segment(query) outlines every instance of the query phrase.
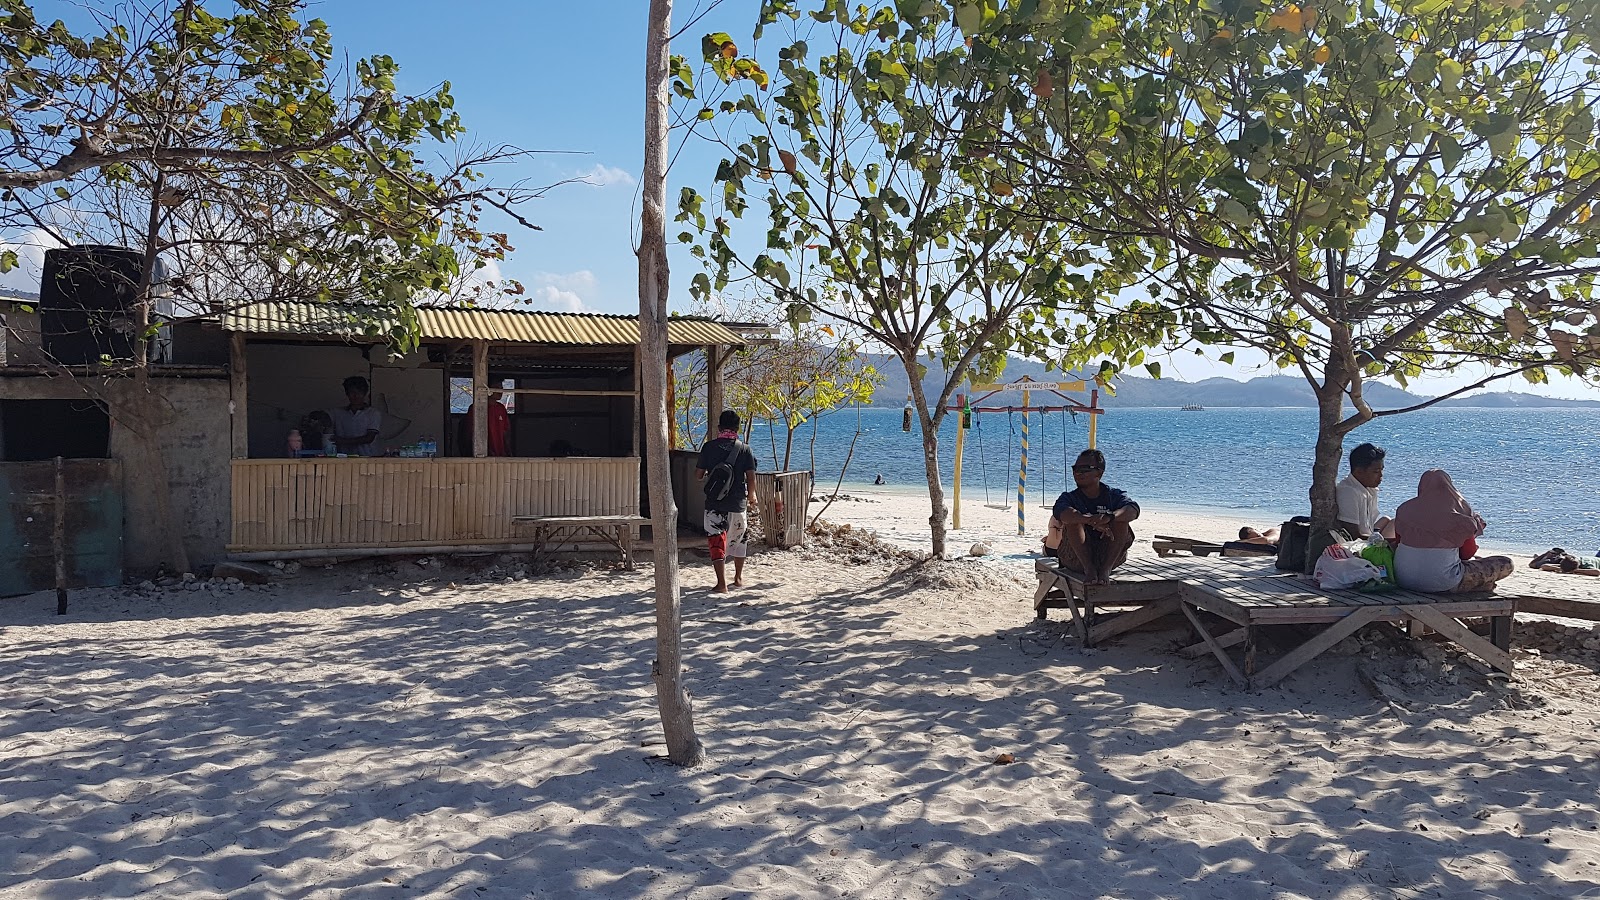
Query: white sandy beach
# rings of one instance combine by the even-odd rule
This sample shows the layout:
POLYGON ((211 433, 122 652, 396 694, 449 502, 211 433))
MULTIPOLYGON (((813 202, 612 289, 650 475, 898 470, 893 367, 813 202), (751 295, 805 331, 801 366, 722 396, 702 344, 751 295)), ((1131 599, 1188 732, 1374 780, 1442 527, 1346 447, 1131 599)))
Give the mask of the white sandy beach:
MULTIPOLYGON (((686 553, 685 646, 707 765, 685 771, 664 763, 649 671, 654 648, 649 566, 631 574, 597 566, 526 578, 389 561, 303 571, 272 587, 79 591, 68 617, 53 616, 53 594, 0 601, 0 897, 15 897, 1059 897, 1568 897, 1600 895, 1600 821, 1595 812, 1600 685, 1600 640, 1575 623, 1527 625, 1514 683, 1487 680, 1444 643, 1411 643, 1370 628, 1268 691, 1235 690, 1212 662, 1176 657, 1181 630, 1153 630, 1086 652, 1057 624, 1032 622, 1031 540, 1005 534, 1015 514, 971 507, 951 546, 991 539, 994 556, 911 567, 860 536, 870 526, 896 546, 921 549, 926 500, 878 496, 835 505, 826 518, 856 526, 818 547, 757 555, 735 595, 710 596, 707 567, 686 553)), ((1153 512, 1142 521, 1140 553, 1154 532, 1225 538, 1236 522, 1153 512)))

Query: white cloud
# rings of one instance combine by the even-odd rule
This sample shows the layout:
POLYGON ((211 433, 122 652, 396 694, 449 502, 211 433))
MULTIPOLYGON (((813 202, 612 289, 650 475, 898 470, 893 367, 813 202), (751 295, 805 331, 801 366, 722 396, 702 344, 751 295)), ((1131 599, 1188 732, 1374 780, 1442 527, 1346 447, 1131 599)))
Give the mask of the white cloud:
POLYGON ((615 185, 632 185, 635 181, 634 177, 626 170, 601 164, 597 164, 590 169, 581 173, 577 177, 584 182, 594 187, 605 187, 615 185))
POLYGON ((543 286, 534 290, 532 296, 534 305, 544 309, 563 312, 583 312, 588 311, 581 297, 571 291, 564 291, 552 286, 543 286))
POLYGON ((61 246, 50 233, 42 229, 33 228, 0 241, 0 251, 15 251, 18 256, 18 265, 10 271, 0 275, 0 287, 37 293, 40 289, 45 250, 61 246))
POLYGON ((579 270, 571 273, 560 273, 540 272, 535 274, 531 280, 532 289, 530 295, 532 305, 538 308, 564 312, 591 312, 595 311, 588 301, 598 290, 598 279, 590 270, 579 270))

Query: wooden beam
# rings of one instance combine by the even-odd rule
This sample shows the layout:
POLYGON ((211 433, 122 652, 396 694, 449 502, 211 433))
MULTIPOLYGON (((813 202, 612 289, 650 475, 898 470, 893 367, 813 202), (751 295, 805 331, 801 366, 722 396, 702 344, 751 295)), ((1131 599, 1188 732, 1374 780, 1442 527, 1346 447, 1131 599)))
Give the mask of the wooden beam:
MULTIPOLYGON (((644 426, 644 414, 643 405, 639 398, 642 396, 642 380, 643 344, 642 340, 634 349, 633 379, 634 397, 631 413, 632 430, 631 441, 631 455, 636 458, 641 456, 641 439, 644 426)), ((670 422, 672 411, 668 405, 667 415, 670 422)))
POLYGON ((1516 603, 1516 612, 1549 615, 1593 621, 1600 621, 1600 602, 1519 595, 1514 598, 1516 603))
POLYGON ((1180 609, 1233 681, 1240 687, 1247 687, 1249 683, 1223 648, 1191 609, 1187 602, 1180 600, 1180 609))
POLYGON ((637 391, 571 389, 498 388, 494 389, 504 394, 527 395, 537 395, 579 397, 624 397, 633 398, 637 397, 637 391))
POLYGON ((1166 599, 1148 603, 1141 607, 1107 617, 1104 622, 1091 627, 1087 643, 1091 647, 1109 638, 1178 612, 1180 603, 1175 595, 1166 599))
POLYGON ((236 460, 249 457, 248 438, 248 406, 247 349, 244 333, 232 333, 230 337, 229 377, 230 381, 231 457, 236 460))
POLYGON ((1393 607, 1370 606, 1361 608, 1337 622, 1297 647, 1257 675, 1254 680, 1256 687, 1268 687, 1285 677, 1301 666, 1335 645, 1365 625, 1392 611, 1393 607))
POLYGON ((727 359, 721 345, 710 345, 705 348, 707 381, 707 433, 704 440, 710 440, 716 436, 718 421, 725 401, 722 369, 727 359))
POLYGON ((484 458, 488 456, 488 343, 476 340, 473 344, 473 373, 472 377, 473 401, 472 432, 473 441, 472 454, 475 458, 484 458))
POLYGON ((1513 674, 1514 663, 1510 653, 1496 646, 1490 641, 1472 632, 1455 619, 1432 607, 1420 605, 1409 605, 1401 608, 1409 615, 1453 641, 1463 649, 1478 656, 1491 665, 1507 674, 1513 674))

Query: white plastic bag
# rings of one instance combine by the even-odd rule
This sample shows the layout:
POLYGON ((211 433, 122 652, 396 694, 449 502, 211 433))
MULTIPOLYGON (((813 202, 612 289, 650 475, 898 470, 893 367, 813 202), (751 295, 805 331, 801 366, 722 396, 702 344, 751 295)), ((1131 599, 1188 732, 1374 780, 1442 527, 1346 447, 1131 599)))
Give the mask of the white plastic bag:
POLYGON ((1335 544, 1328 547, 1319 558, 1314 570, 1313 577, 1317 584, 1324 589, 1340 589, 1356 587, 1370 580, 1383 578, 1383 571, 1372 563, 1354 554, 1345 545, 1335 544))

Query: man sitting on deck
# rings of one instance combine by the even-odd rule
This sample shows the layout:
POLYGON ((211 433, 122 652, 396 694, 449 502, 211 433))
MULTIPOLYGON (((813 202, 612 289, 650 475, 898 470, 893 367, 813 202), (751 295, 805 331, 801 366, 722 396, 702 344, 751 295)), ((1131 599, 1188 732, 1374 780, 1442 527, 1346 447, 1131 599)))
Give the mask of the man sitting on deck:
POLYGON ((1363 443, 1352 450, 1349 457, 1350 474, 1336 485, 1337 513, 1339 527, 1352 537, 1366 538, 1376 532, 1390 538, 1395 537, 1392 519, 1379 515, 1378 490, 1384 475, 1385 450, 1370 443, 1363 443))
POLYGON ((1098 449, 1087 449, 1080 454, 1072 468, 1076 489, 1061 494, 1054 505, 1052 519, 1059 528, 1062 537, 1056 552, 1061 565, 1082 575, 1087 586, 1109 584, 1111 572, 1124 562, 1134 539, 1130 523, 1139 517, 1141 508, 1122 491, 1103 484, 1101 480, 1105 469, 1105 457, 1098 449))

